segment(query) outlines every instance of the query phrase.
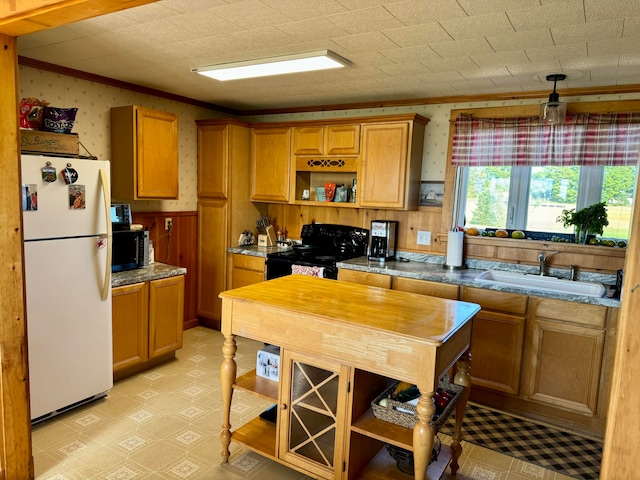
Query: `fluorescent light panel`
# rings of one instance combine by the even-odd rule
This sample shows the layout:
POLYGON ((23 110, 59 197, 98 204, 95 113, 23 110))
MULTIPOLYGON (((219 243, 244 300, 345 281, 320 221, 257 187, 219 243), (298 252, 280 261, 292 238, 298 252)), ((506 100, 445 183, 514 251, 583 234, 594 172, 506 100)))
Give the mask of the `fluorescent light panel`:
POLYGON ((349 61, 330 51, 324 50, 298 54, 230 63, 191 69, 193 72, 213 78, 220 81, 262 77, 266 76, 340 68, 350 65, 349 61))

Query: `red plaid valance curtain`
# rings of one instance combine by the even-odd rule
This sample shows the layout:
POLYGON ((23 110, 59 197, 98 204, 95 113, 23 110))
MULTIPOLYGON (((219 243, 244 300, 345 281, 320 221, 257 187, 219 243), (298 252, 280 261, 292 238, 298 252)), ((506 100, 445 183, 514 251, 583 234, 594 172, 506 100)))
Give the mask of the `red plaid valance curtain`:
POLYGON ((568 113, 565 124, 555 126, 541 125, 536 117, 501 118, 487 119, 474 118, 469 115, 459 115, 455 122, 452 155, 452 165, 458 167, 481 166, 619 166, 636 165, 638 161, 638 147, 640 143, 640 113, 572 115, 568 113))

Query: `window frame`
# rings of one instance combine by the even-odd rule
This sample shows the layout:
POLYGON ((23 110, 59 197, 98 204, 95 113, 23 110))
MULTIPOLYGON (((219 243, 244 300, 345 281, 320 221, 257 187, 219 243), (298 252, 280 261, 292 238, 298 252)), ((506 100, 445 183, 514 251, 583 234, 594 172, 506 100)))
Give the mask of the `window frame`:
MULTIPOLYGON (((500 107, 472 108, 451 110, 448 152, 445 173, 445 192, 442 210, 440 231, 443 236, 446 232, 462 224, 458 221, 461 212, 459 198, 464 175, 459 172, 460 168, 451 165, 451 160, 455 119, 460 114, 468 114, 487 119, 496 118, 535 116, 539 113, 539 102, 534 104, 500 107)), ((567 110, 573 113, 594 114, 636 112, 640 111, 640 100, 624 100, 622 101, 586 102, 568 103, 567 110)), ((579 193, 578 203, 582 200, 579 193)), ((464 199, 466 205, 466 193, 464 199)), ((587 202, 585 197, 582 201, 587 202)), ((579 203, 577 208, 581 208, 579 203)))

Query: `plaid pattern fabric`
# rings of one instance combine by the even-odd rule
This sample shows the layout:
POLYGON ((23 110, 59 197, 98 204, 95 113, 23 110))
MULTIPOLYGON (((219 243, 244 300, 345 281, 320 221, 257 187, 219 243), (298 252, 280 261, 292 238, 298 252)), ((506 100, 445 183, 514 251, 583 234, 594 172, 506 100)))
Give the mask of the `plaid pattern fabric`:
POLYGON ((458 167, 485 166, 623 166, 637 165, 638 160, 638 149, 640 142, 640 113, 628 113, 624 114, 567 114, 566 123, 553 126, 540 124, 537 117, 498 118, 490 119, 473 118, 469 115, 459 115, 455 122, 452 155, 452 165, 458 167))

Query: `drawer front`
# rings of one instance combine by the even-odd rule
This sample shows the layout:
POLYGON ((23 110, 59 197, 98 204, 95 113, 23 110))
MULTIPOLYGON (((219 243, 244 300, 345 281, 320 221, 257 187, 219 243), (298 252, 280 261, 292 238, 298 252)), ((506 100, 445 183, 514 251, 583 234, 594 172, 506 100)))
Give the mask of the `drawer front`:
POLYGON ((233 257, 233 267, 235 268, 264 272, 265 259, 261 257, 251 256, 250 255, 234 254, 233 257))
POLYGON ((522 315, 526 314, 528 300, 528 296, 519 294, 487 290, 470 287, 463 287, 461 299, 470 302, 479 304, 484 309, 516 314, 522 315))
POLYGON ((343 281, 361 284, 365 285, 390 289, 392 277, 388 275, 343 269, 339 269, 338 276, 338 280, 343 281))
POLYGON ((537 302, 536 317, 557 320, 566 323, 572 323, 593 328, 605 328, 607 308, 603 306, 582 304, 572 302, 536 297, 534 301, 537 302))
POLYGON ((401 277, 394 277, 393 282, 393 289, 401 291, 442 298, 458 300, 459 290, 459 286, 455 285, 430 281, 401 277))

